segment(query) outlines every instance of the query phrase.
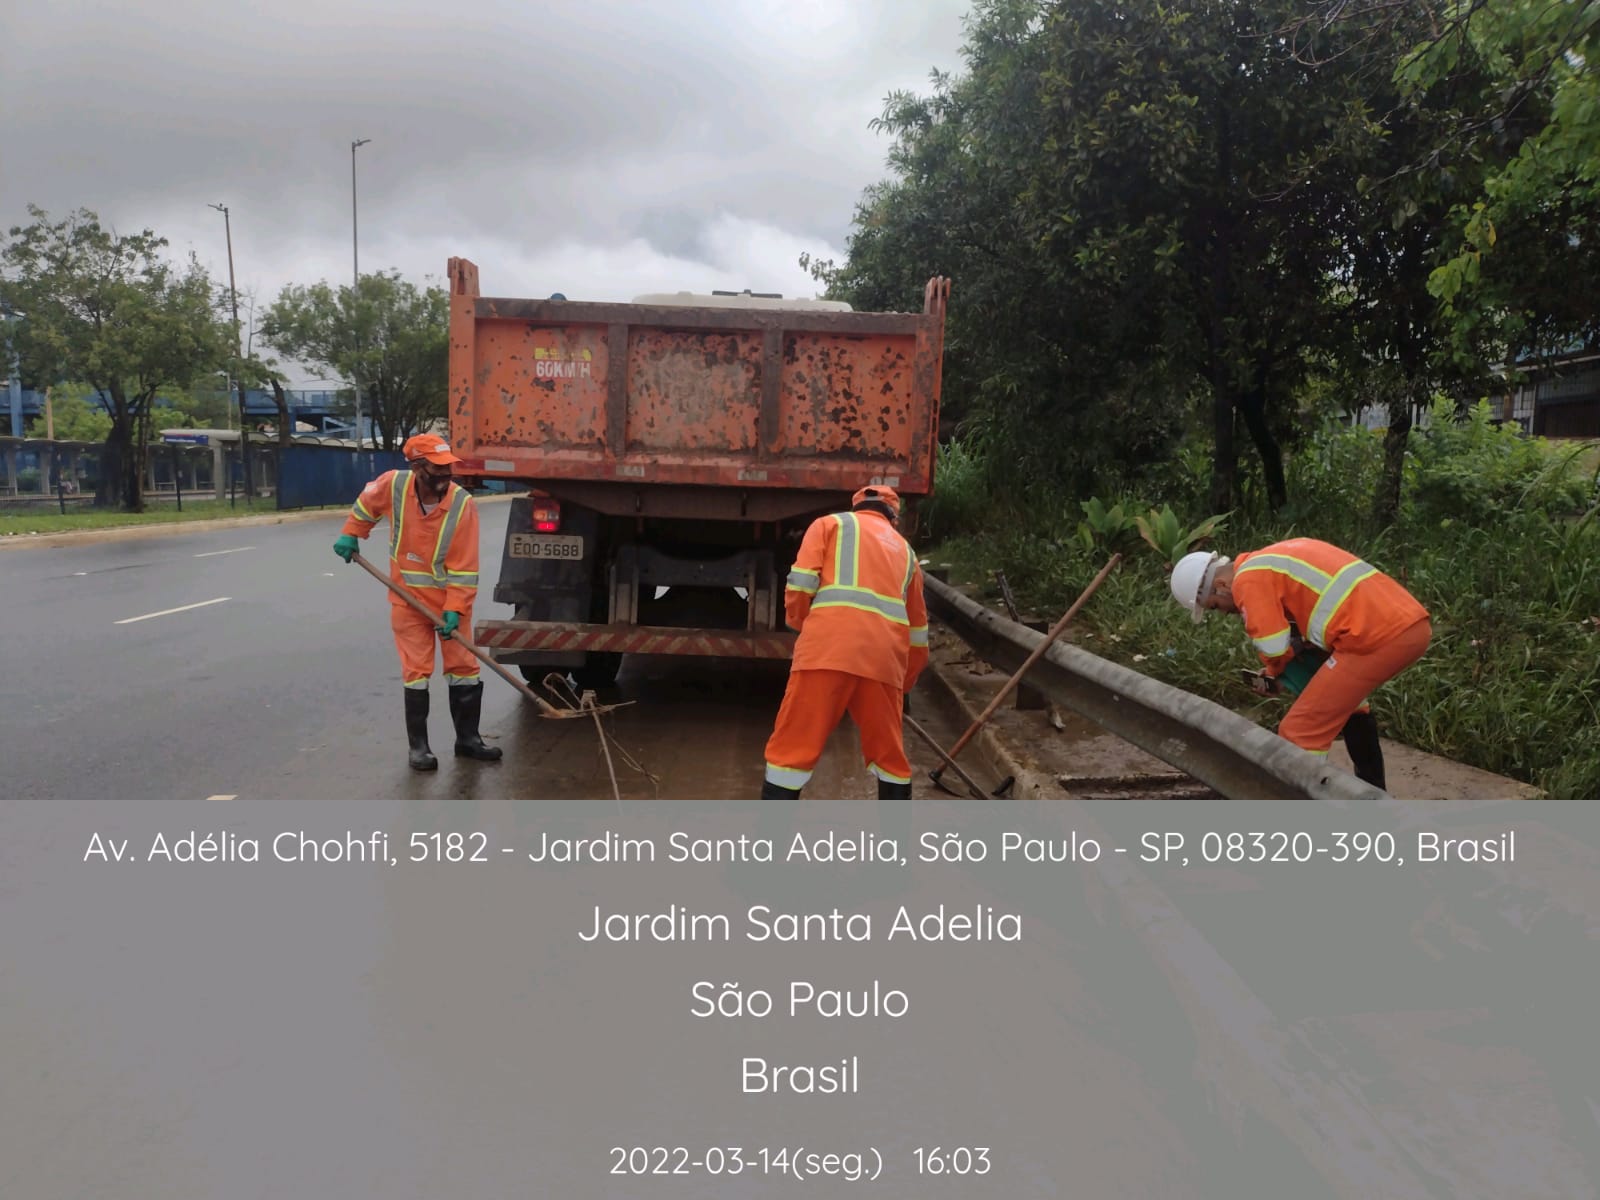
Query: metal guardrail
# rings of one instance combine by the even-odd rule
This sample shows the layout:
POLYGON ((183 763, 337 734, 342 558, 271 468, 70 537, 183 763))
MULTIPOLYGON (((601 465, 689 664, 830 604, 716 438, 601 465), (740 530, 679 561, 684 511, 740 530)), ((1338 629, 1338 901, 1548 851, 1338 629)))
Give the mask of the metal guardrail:
MULTIPOLYGON (((1219 705, 1160 682, 1059 640, 1031 667, 1027 681, 1038 692, 1232 799, 1318 799, 1338 802, 1393 800, 1389 795, 1219 705)), ((1045 639, 1043 635, 982 606, 936 578, 925 577, 928 608, 993 665, 1009 671, 1020 667, 1045 639)))

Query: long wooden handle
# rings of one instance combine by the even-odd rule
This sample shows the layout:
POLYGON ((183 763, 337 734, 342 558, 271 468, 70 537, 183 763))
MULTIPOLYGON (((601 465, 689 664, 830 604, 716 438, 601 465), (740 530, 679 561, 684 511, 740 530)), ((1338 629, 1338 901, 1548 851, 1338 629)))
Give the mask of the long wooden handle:
POLYGON ((1006 683, 983 712, 950 750, 948 756, 951 760, 958 754, 999 707, 1025 674, 1060 636, 1071 620, 1120 561, 1121 555, 1115 554, 1051 630, 1043 641, 1006 683))
MULTIPOLYGON (((463 631, 458 629, 452 636, 456 640, 476 658, 500 676, 539 707, 546 716, 564 717, 569 715, 540 697, 522 681, 516 678, 501 664, 495 661, 463 635, 463 631)), ((357 551, 351 559, 436 626, 440 618, 413 596, 376 568, 357 551)))

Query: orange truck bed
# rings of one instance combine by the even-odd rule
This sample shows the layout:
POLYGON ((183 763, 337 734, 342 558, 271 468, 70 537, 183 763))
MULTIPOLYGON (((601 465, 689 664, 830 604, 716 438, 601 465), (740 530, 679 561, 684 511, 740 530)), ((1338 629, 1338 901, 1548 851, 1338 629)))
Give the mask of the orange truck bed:
POLYGON ((511 619, 475 622, 476 642, 535 681, 551 667, 567 669, 582 686, 605 686, 626 654, 788 657, 795 638, 783 621, 784 582, 804 527, 814 517, 847 507, 851 494, 868 483, 888 484, 910 500, 933 492, 948 279, 929 280, 922 313, 857 313, 840 305, 736 294, 656 296, 631 304, 483 297, 474 263, 450 259, 449 424, 464 483, 500 478, 528 491, 512 500, 495 601, 514 606, 511 619))
POLYGON ((922 314, 658 306, 481 297, 474 263, 450 259, 449 435, 467 474, 528 480, 724 488, 737 492, 788 491, 850 493, 874 477, 910 496, 929 494, 933 483, 947 280, 930 280, 922 314))

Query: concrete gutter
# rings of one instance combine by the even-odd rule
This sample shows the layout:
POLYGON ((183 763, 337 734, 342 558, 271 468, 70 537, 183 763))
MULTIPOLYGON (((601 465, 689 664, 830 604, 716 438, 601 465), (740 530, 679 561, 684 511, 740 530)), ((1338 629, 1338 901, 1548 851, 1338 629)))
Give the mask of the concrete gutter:
MULTIPOLYGON (((1046 697, 1233 799, 1317 799, 1341 802, 1390 800, 1386 794, 1227 709, 1058 640, 1029 670, 1028 684, 1046 697)), ((935 578, 925 577, 928 608, 990 663, 1009 672, 1019 668, 1045 639, 1044 635, 1000 616, 935 578)))

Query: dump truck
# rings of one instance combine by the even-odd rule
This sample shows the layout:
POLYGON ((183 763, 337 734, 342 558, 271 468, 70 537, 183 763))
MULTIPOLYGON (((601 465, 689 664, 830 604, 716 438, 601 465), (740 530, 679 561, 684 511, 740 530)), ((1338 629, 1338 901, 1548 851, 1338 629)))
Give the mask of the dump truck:
POLYGON ((514 493, 493 600, 513 608, 509 618, 476 620, 473 637, 498 661, 517 666, 531 682, 557 671, 592 689, 614 681, 624 654, 788 658, 797 635, 785 627, 784 584, 804 530, 815 517, 847 508, 853 492, 870 483, 889 485, 911 500, 931 494, 934 476, 948 279, 929 280, 921 313, 857 312, 840 303, 746 293, 642 295, 630 303, 484 297, 475 263, 450 259, 449 429, 460 481, 472 487, 497 480, 514 493))

